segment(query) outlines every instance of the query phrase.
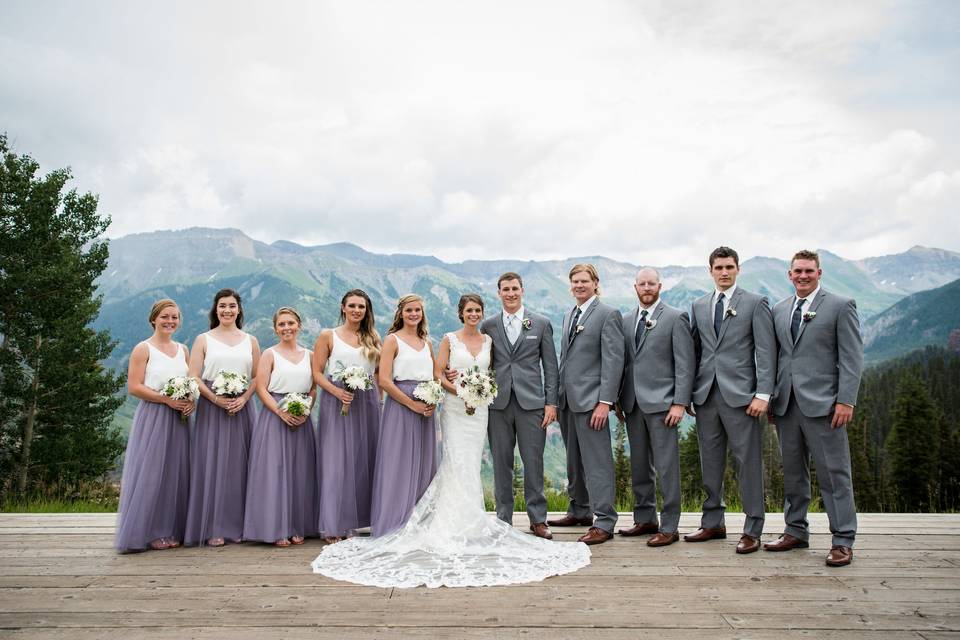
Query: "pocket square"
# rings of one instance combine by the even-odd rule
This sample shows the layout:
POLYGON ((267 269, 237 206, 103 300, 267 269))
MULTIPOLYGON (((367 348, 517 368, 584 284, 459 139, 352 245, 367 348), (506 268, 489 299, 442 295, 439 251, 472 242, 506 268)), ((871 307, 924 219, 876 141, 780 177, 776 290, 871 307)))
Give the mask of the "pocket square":
POLYGON ((526 336, 525 339, 528 340, 536 340, 540 339, 540 336, 526 336))

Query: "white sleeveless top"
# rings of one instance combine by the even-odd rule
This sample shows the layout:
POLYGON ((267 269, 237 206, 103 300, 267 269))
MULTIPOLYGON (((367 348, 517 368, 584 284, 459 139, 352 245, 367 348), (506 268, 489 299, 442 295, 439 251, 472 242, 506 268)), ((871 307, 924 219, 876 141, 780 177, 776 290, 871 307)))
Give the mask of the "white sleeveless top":
POLYGON ((433 379, 433 362, 426 340, 422 349, 418 351, 408 345, 397 336, 398 351, 393 363, 393 380, 400 380, 427 381, 433 379))
POLYGON ((329 376, 338 368, 338 362, 343 364, 344 367, 359 366, 363 368, 365 372, 371 375, 375 372, 375 365, 371 360, 363 356, 362 347, 354 347, 350 345, 338 336, 336 330, 332 330, 333 338, 333 347, 327 360, 324 373, 329 376))
POLYGON ((245 334, 239 344, 231 346, 219 341, 208 333, 204 334, 206 338, 206 350, 202 375, 202 379, 212 381, 221 370, 234 372, 246 375, 250 380, 253 366, 251 339, 249 334, 245 334))
POLYGON ((305 353, 299 363, 294 363, 287 360, 272 347, 268 350, 273 351, 274 363, 267 390, 272 393, 284 394, 291 393, 297 393, 308 394, 313 385, 313 379, 310 361, 311 352, 301 347, 298 352, 305 353))
POLYGON ((176 355, 172 358, 145 340, 149 350, 149 357, 146 365, 144 382, 145 386, 158 391, 163 387, 170 378, 187 376, 188 368, 185 358, 184 346, 179 343, 176 355))

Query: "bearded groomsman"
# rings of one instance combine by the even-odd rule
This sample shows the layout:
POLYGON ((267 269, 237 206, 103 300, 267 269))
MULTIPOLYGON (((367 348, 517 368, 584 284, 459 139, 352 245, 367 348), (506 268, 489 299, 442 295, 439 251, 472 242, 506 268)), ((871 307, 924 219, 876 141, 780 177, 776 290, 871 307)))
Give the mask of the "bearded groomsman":
POLYGON ((551 526, 593 525, 578 540, 589 545, 602 543, 610 539, 616 523, 614 466, 609 425, 609 409, 616 400, 624 365, 624 342, 619 311, 599 301, 599 278, 596 268, 590 264, 576 264, 569 272, 571 291, 576 301, 575 307, 566 314, 563 327, 559 382, 560 427, 567 454, 568 488, 570 503, 565 517, 548 521, 551 526))
POLYGON ((491 336, 493 342, 492 365, 496 372, 498 394, 489 408, 488 434, 493 464, 497 518, 511 525, 514 507, 513 483, 514 449, 517 444, 523 465, 524 493, 531 530, 538 537, 553 539, 546 522, 547 506, 544 491, 543 457, 547 428, 557 417, 558 362, 553 340, 552 325, 546 317, 527 311, 523 305, 523 284, 520 274, 508 272, 498 278, 498 292, 502 305, 502 312, 485 320, 480 331, 491 336))
POLYGON ((636 273, 635 284, 639 305, 622 320, 627 354, 624 382, 619 399, 619 408, 625 415, 631 454, 632 483, 635 502, 633 527, 618 531, 623 536, 637 536, 649 533, 655 534, 646 542, 650 546, 665 546, 677 541, 681 504, 678 436, 677 427, 690 401, 695 372, 695 351, 687 314, 660 301, 662 285, 658 271, 647 266, 636 273), (656 507, 656 479, 658 475, 664 505, 658 522, 656 507))
POLYGON ((683 536, 686 542, 699 542, 726 537, 723 481, 725 473, 728 446, 734 458, 745 517, 744 529, 736 549, 739 554, 753 553, 759 549, 765 518, 762 454, 763 435, 759 417, 766 414, 775 381, 777 347, 770 307, 764 297, 744 290, 738 286, 739 260, 737 252, 729 247, 719 247, 709 255, 709 270, 717 289, 695 301, 692 308, 691 325, 698 363, 693 395, 698 434, 703 484, 706 495, 699 531, 683 536))
POLYGON ((850 565, 857 524, 846 427, 852 419, 859 388, 863 361, 862 339, 855 301, 824 290, 819 283, 822 273, 818 253, 804 250, 793 255, 788 273, 796 293, 774 305, 773 316, 779 347, 778 368, 773 404, 783 461, 785 501, 785 530, 778 540, 764 545, 766 551, 782 551, 808 547, 809 532, 807 513, 811 495, 808 459, 813 456, 823 503, 827 511, 833 545, 826 559, 827 566, 850 565))

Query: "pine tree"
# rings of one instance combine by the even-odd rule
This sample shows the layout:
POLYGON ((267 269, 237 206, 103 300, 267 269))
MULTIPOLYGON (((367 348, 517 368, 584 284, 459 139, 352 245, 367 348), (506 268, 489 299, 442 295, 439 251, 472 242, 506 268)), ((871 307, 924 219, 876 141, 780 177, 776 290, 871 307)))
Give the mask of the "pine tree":
POLYGON ((904 374, 897 386, 893 414, 893 424, 886 446, 890 461, 892 478, 897 498, 897 505, 901 510, 927 512, 934 508, 937 495, 936 483, 939 463, 938 445, 940 436, 938 412, 930 397, 924 384, 912 373, 904 374))
POLYGON ((632 510, 633 506, 632 480, 630 460, 626 452, 627 430, 625 421, 619 421, 615 430, 614 453, 615 493, 615 503, 619 509, 632 510))
POLYGON ((100 299, 95 296, 95 280, 107 266, 108 244, 99 240, 111 220, 98 214, 96 196, 64 190, 72 175, 65 168, 40 177, 38 164, 28 156, 18 156, 8 149, 6 136, 0 136, 0 199, 0 374, 2 434, 0 438, 1 493, 13 487, 20 496, 32 488, 57 483, 65 486, 101 475, 111 467, 122 448, 122 439, 110 427, 113 412, 123 399, 115 397, 123 378, 99 366, 99 361, 109 356, 114 346, 106 332, 97 332, 89 328, 99 313, 100 299))
POLYGON ((683 501, 684 509, 699 510, 705 498, 700 461, 698 432, 696 426, 692 426, 681 437, 679 443, 679 459, 681 479, 681 494, 683 501))

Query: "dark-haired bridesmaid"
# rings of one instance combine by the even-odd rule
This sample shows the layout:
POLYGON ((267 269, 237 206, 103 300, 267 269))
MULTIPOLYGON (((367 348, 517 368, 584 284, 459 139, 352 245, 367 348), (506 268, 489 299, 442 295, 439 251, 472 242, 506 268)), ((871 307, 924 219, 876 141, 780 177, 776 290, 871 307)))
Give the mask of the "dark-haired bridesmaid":
POLYGON ((381 417, 371 514, 371 536, 380 536, 399 528, 408 518, 418 500, 426 490, 435 473, 436 437, 433 406, 412 397, 418 383, 434 379, 434 358, 428 336, 428 326, 421 296, 409 294, 399 299, 392 325, 383 343, 379 371, 379 383, 387 395, 381 417))
POLYGON ((195 408, 193 400, 175 400, 160 391, 172 377, 186 377, 188 373, 188 353, 185 346, 173 341, 172 336, 181 324, 180 310, 172 299, 161 299, 154 304, 148 317, 154 331, 151 337, 135 346, 130 358, 128 369, 128 392, 139 399, 127 445, 122 477, 118 519, 114 546, 122 552, 140 551, 148 549, 162 550, 179 546, 183 537, 188 494, 189 472, 189 425, 180 418, 190 414, 195 408))
POLYGON ((317 535, 316 445, 313 425, 308 412, 299 417, 282 404, 286 395, 294 393, 316 398, 311 365, 312 352, 296 343, 302 322, 297 311, 289 307, 281 307, 273 316, 274 329, 280 339, 278 344, 265 350, 260 360, 257 377, 257 392, 263 406, 255 425, 251 445, 243 538, 274 544, 282 547, 304 543, 305 537, 317 535))
POLYGON ((360 367, 372 378, 375 373, 380 352, 380 339, 376 329, 371 299, 363 290, 355 289, 346 293, 341 300, 340 326, 321 332, 314 346, 313 371, 314 380, 321 388, 317 457, 320 477, 320 499, 319 532, 330 543, 352 535, 358 529, 370 526, 371 493, 379 428, 379 388, 352 391, 334 379, 337 372, 350 367, 360 367))
POLYGON ((249 442, 256 415, 254 406, 249 402, 255 390, 255 374, 261 351, 256 338, 243 331, 243 309, 240 294, 231 289, 221 289, 215 296, 209 314, 210 331, 198 336, 194 343, 190 364, 190 375, 201 381, 196 423, 191 438, 191 488, 187 514, 185 544, 222 546, 226 540, 238 542, 242 539, 246 490, 249 442), (249 387, 240 395, 217 395, 213 388, 213 381, 221 371, 240 374, 248 379, 249 387))

